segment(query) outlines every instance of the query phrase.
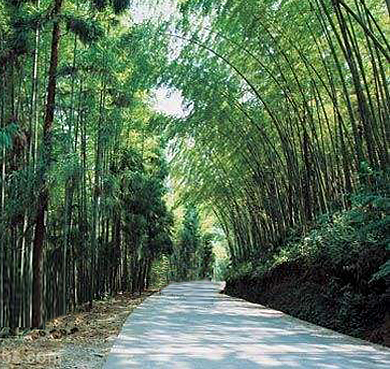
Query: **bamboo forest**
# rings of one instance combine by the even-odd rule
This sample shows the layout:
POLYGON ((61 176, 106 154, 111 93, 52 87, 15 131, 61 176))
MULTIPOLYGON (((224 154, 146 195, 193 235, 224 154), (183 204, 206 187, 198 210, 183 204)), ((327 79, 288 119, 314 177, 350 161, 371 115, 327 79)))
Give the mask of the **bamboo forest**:
POLYGON ((101 301, 126 294, 135 296, 179 282, 207 280, 225 281, 224 294, 266 306, 315 324, 382 345, 390 346, 390 151, 390 93, 389 0, 0 0, 0 318, 1 338, 22 336, 34 329, 44 330, 48 322, 81 309, 91 309, 101 301))

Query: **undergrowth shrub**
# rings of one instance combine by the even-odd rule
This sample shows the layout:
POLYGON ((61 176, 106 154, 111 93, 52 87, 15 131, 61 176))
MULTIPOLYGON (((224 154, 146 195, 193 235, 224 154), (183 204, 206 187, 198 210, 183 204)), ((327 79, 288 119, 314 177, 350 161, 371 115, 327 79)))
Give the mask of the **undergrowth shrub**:
POLYGON ((261 277, 279 265, 291 263, 299 263, 302 268, 318 267, 323 269, 340 283, 347 285, 366 294, 372 288, 384 288, 383 278, 390 273, 389 251, 390 239, 390 198, 384 193, 374 193, 360 192, 351 198, 351 206, 350 210, 337 211, 331 214, 322 215, 311 230, 297 241, 286 243, 269 259, 257 261, 247 261, 228 271, 228 279, 240 278, 244 276, 261 277))

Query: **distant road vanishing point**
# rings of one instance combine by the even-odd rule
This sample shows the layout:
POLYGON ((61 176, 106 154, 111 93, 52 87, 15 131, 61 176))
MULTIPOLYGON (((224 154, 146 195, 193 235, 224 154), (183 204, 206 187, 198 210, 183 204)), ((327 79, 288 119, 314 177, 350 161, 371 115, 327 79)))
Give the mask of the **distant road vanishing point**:
POLYGON ((278 311, 220 294, 223 283, 202 282, 177 283, 171 284, 160 293, 150 297, 129 316, 108 357, 105 369, 137 368, 200 369, 303 368, 328 368, 364 369, 373 368, 390 369, 390 350, 359 340, 298 320, 278 311))

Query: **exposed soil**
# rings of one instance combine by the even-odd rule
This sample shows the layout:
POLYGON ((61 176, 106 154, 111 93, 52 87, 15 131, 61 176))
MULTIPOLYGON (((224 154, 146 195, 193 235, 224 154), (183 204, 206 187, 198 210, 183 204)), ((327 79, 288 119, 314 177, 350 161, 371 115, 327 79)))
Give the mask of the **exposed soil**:
POLYGON ((127 317, 143 300, 156 291, 150 291, 137 297, 127 294, 120 294, 113 298, 95 302, 92 310, 84 309, 55 319, 47 323, 45 330, 27 332, 14 338, 0 339, 0 368, 32 368, 36 369, 59 368, 96 369, 102 367, 114 341, 127 317))
POLYGON ((388 302, 388 298, 383 286, 376 286, 369 291, 359 291, 352 285, 334 277, 327 271, 318 266, 308 268, 298 263, 285 263, 267 273, 261 277, 243 277, 239 279, 228 280, 224 293, 273 308, 303 320, 352 336, 390 347, 390 318, 388 302))

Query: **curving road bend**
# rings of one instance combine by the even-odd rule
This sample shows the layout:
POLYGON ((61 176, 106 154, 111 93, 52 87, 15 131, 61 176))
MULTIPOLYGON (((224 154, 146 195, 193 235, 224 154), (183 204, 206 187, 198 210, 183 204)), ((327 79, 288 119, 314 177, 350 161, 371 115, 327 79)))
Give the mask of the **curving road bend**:
POLYGON ((160 293, 150 297, 129 316, 109 355, 104 369, 132 368, 199 369, 303 368, 326 368, 367 369, 371 368, 390 369, 390 350, 359 340, 295 319, 278 311, 220 294, 223 284, 203 281, 171 284, 160 293))

